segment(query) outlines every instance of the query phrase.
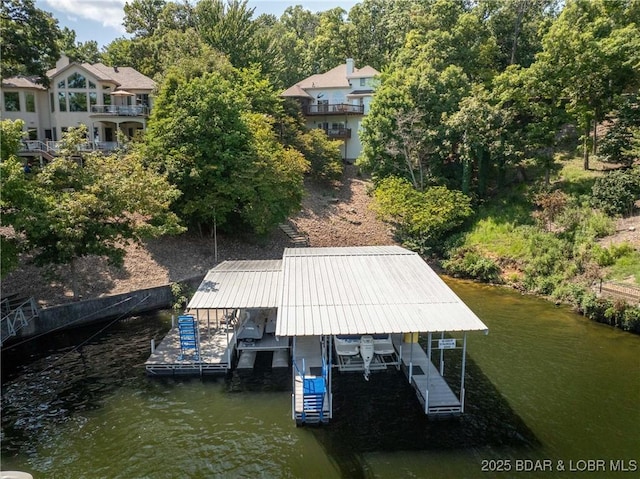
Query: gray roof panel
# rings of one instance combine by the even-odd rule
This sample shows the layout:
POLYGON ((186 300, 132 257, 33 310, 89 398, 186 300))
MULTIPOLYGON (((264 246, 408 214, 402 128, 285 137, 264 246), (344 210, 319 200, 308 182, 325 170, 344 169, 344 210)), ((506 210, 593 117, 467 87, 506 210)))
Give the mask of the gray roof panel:
POLYGON ((411 332, 487 330, 486 326, 417 254, 396 246, 379 246, 373 247, 321 248, 302 248, 286 249, 284 253, 281 298, 279 302, 276 334, 283 336, 294 335, 392 333, 411 332))
POLYGON ((225 261, 209 271, 188 305, 188 309, 221 309, 244 308, 272 308, 276 307, 280 295, 278 294, 282 265, 282 260, 265 260, 263 261, 225 261))

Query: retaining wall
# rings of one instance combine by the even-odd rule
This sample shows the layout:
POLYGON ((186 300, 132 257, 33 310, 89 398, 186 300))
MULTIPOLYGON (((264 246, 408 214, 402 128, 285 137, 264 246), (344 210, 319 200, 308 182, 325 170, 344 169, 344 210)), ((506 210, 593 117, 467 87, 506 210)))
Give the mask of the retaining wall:
MULTIPOLYGON (((17 334, 15 339, 25 338, 48 333, 56 330, 65 329, 92 324, 121 317, 126 317, 172 307, 174 300, 170 284, 161 286, 61 305, 39 310, 39 316, 33 319, 28 326, 24 326, 17 334)), ((196 288, 205 276, 199 276, 179 282, 189 288, 196 288)))

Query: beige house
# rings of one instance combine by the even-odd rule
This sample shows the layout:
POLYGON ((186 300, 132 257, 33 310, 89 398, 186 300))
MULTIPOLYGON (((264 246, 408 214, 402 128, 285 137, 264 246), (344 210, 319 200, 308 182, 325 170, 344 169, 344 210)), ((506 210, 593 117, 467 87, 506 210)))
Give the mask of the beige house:
POLYGON ((359 135, 362 120, 369 110, 377 83, 376 77, 380 72, 369 66, 356 69, 353 59, 347 59, 345 64, 340 65, 322 74, 313 75, 301 81, 284 91, 280 96, 298 99, 308 128, 321 128, 326 132, 329 138, 342 140, 343 159, 352 163, 359 155, 362 148, 359 135))
POLYGON ((37 79, 22 77, 9 78, 2 81, 0 112, 3 119, 20 119, 25 122, 26 144, 41 149, 55 149, 55 143, 68 128, 83 124, 87 126, 89 134, 87 142, 89 148, 110 149, 117 145, 118 133, 130 138, 146 128, 148 116, 153 103, 152 94, 156 86, 154 81, 130 67, 109 67, 101 63, 92 64, 71 62, 64 55, 47 74, 50 84, 48 89, 37 83, 37 79))

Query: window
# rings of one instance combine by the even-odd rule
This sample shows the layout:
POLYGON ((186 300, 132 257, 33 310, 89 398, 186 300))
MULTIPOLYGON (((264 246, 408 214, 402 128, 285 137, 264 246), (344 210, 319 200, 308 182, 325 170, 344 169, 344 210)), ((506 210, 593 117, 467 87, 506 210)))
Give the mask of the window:
POLYGON ((85 77, 80 74, 76 72, 71 75, 67 78, 67 82, 68 88, 78 89, 82 88, 86 88, 86 81, 85 77))
POLYGON ((360 86, 362 87, 366 86, 366 79, 364 78, 360 78, 360 86))
POLYGON ((69 112, 87 112, 87 94, 83 92, 68 92, 69 102, 69 112))
POLYGON ((59 81, 57 86, 59 90, 60 89, 64 89, 65 87, 65 81, 64 79, 60 81, 59 81))
POLYGON ((29 128, 27 131, 29 141, 30 140, 37 140, 38 138, 37 129, 35 128, 29 128))
POLYGON ((137 94, 136 97, 136 105, 138 105, 148 107, 149 105, 149 95, 147 94, 137 94))
POLYGON ((89 89, 96 89, 96 84, 89 80, 88 83, 89 85, 89 89))
POLYGON ((4 107, 5 111, 16 111, 14 112, 20 111, 19 92, 4 92, 4 107))
POLYGON ((103 105, 111 105, 111 95, 108 93, 103 93, 103 105))
POLYGON ((35 95, 32 93, 29 92, 25 93, 25 99, 26 111, 29 112, 35 113, 36 112, 35 99, 35 95))
POLYGON ((58 92, 58 102, 59 106, 58 110, 61 112, 66 112, 67 110, 66 92, 58 92))
POLYGON ((90 111, 93 111, 92 107, 96 105, 97 105, 97 92, 89 92, 89 99, 90 111))
POLYGON ((50 108, 52 113, 56 112, 55 111, 55 100, 54 93, 52 92, 50 92, 50 108))

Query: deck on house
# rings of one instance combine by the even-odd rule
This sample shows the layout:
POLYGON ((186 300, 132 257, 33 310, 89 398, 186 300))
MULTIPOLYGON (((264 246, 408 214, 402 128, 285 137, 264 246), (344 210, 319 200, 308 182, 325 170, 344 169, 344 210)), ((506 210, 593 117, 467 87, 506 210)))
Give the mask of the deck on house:
POLYGON ((407 376, 411 373, 411 384, 416 391, 419 402, 425 409, 426 414, 433 417, 460 414, 462 410, 461 402, 441 375, 438 370, 428 358, 427 354, 421 346, 416 343, 404 342, 400 336, 394 336, 394 343, 399 353, 403 370, 407 376), (428 408, 424 405, 428 400, 428 408))
POLYGON ((182 374, 195 375, 225 373, 229 370, 234 341, 232 332, 227 333, 226 329, 201 329, 199 339, 199 354, 196 356, 194 351, 189 350, 183 354, 180 345, 180 338, 178 328, 172 328, 151 355, 144 365, 148 375, 177 375, 182 374))

